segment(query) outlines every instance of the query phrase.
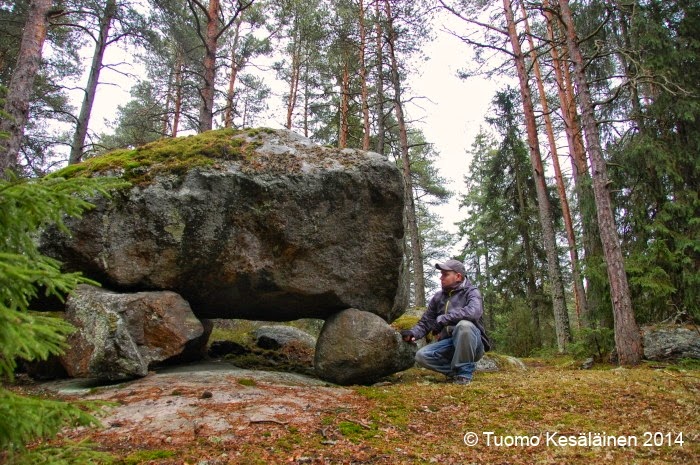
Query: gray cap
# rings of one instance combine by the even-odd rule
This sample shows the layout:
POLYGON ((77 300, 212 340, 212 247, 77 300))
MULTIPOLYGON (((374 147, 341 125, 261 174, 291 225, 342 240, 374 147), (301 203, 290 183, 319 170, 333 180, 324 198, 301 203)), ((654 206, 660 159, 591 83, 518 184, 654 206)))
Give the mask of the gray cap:
POLYGON ((462 262, 457 260, 451 259, 441 263, 436 263, 435 268, 440 270, 447 271, 453 271, 462 274, 462 276, 466 276, 466 271, 464 266, 462 262))

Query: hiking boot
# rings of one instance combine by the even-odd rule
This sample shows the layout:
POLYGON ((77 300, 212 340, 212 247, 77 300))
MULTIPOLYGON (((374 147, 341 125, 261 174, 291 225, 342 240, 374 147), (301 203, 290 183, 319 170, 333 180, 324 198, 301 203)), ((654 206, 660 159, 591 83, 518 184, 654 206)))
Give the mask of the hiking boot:
POLYGON ((455 384, 462 385, 467 385, 471 383, 471 378, 469 378, 465 376, 456 376, 454 379, 453 383, 455 384))

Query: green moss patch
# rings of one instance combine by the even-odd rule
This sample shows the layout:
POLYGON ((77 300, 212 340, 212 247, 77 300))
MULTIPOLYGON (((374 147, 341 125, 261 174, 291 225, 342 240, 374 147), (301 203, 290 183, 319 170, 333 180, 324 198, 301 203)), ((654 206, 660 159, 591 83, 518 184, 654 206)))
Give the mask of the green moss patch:
POLYGON ((167 459, 175 456, 177 452, 170 450, 143 450, 132 453, 117 463, 120 465, 135 465, 147 463, 160 459, 167 459))
POLYGON ((408 315, 405 314, 400 317, 394 321, 391 325, 398 330, 410 329, 417 324, 420 319, 420 317, 408 315))
POLYGON ((253 387, 257 385, 257 383, 255 380, 248 378, 243 378, 238 380, 238 383, 241 385, 249 387, 253 387))
POLYGON ((91 176, 95 174, 115 172, 125 179, 137 184, 149 182, 155 175, 165 173, 183 174, 192 168, 214 166, 218 160, 239 160, 243 162, 249 161, 256 149, 263 143, 257 139, 266 129, 237 130, 231 129, 222 129, 205 132, 199 135, 160 140, 134 149, 121 149, 88 159, 79 164, 71 165, 53 174, 60 177, 91 176))

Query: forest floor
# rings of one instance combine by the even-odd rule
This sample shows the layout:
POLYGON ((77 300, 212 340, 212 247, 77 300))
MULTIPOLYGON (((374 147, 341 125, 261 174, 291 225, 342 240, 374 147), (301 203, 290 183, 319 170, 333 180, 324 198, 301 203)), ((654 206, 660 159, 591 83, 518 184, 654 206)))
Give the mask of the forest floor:
POLYGON ((78 389, 68 383, 47 383, 25 388, 66 399, 108 401, 100 413, 101 428, 66 429, 56 440, 31 445, 30 452, 87 448, 103 453, 92 463, 172 465, 274 464, 279 463, 331 464, 585 464, 598 463, 625 464, 700 464, 700 371, 697 366, 688 368, 652 363, 629 369, 598 365, 588 371, 562 360, 526 359, 527 370, 475 374, 474 382, 466 386, 447 383, 441 375, 415 368, 396 374, 373 386, 337 387, 308 376, 237 368, 226 362, 213 362, 154 373, 142 379, 117 385, 78 389))

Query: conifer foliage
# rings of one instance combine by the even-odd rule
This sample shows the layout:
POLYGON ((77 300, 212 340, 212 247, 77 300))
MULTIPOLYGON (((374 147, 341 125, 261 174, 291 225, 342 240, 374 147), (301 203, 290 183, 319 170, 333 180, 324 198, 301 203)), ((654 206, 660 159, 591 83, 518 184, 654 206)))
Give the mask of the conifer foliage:
MULTIPOLYGON (((17 360, 44 360, 50 355, 60 354, 64 348, 66 337, 74 328, 63 320, 29 311, 30 302, 41 293, 61 299, 80 283, 95 283, 77 273, 62 273, 59 262, 40 253, 37 246, 36 237, 43 228, 53 224, 66 231, 63 219, 67 216, 77 217, 93 205, 86 199, 101 194, 106 196, 108 189, 119 186, 117 181, 106 179, 65 179, 58 177, 48 177, 40 179, 21 179, 7 173, 6 178, 0 178, 0 236, 3 240, 0 244, 0 378, 4 381, 13 381, 17 360)), ((54 435, 62 426, 97 423, 94 417, 74 405, 61 402, 23 397, 3 387, 0 390, 0 449, 11 452, 21 448, 32 439, 54 435)))

